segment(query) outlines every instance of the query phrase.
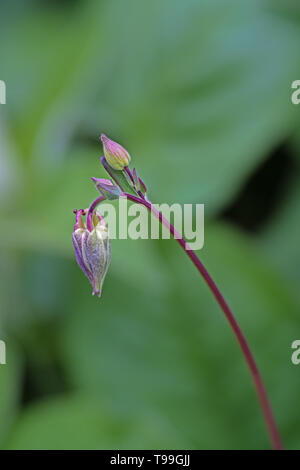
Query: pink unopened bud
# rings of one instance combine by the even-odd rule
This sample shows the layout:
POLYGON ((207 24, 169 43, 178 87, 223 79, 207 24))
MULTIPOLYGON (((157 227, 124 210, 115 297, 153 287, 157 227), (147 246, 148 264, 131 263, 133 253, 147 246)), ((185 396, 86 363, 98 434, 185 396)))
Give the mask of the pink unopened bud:
POLYGON ((105 158, 111 167, 116 170, 122 170, 127 167, 131 159, 129 153, 119 144, 113 141, 108 138, 103 134, 101 134, 101 140, 103 144, 103 147, 105 158))

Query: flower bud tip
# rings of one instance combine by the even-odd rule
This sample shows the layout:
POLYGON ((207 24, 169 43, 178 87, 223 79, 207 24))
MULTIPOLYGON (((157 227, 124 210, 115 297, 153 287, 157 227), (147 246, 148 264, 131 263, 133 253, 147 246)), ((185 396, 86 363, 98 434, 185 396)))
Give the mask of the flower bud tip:
POLYGON ((105 158, 110 166, 114 169, 120 171, 127 167, 131 159, 129 154, 126 149, 119 144, 111 140, 103 134, 101 134, 100 138, 103 144, 103 147, 105 158))

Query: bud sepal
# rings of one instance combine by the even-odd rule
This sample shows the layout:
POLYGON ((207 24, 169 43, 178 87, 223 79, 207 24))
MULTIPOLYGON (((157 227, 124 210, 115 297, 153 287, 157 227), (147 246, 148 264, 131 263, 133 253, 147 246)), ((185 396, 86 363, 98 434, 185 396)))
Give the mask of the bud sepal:
POLYGON ((92 177, 91 179, 94 183, 97 189, 106 199, 111 200, 118 199, 121 195, 122 197, 123 193, 120 188, 119 186, 113 184, 110 180, 101 178, 96 178, 92 177))

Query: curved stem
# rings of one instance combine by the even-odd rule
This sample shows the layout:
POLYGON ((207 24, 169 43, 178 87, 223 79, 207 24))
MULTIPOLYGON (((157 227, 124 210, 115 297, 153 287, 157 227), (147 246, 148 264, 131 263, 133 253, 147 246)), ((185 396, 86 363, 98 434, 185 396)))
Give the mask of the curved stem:
POLYGON ((205 281, 218 303, 226 317, 240 346, 247 364, 249 368, 260 404, 271 442, 274 449, 279 450, 283 449, 279 432, 277 428, 270 404, 262 378, 253 355, 246 339, 241 329, 238 324, 236 319, 216 284, 198 257, 185 240, 167 219, 149 202, 145 200, 129 194, 125 194, 129 200, 145 206, 164 226, 168 228, 171 234, 178 242, 195 266, 205 281))
POLYGON ((89 208, 88 210, 87 217, 87 228, 90 232, 93 230, 92 219, 93 213, 99 203, 106 199, 104 195, 100 196, 95 200, 93 202, 89 208))

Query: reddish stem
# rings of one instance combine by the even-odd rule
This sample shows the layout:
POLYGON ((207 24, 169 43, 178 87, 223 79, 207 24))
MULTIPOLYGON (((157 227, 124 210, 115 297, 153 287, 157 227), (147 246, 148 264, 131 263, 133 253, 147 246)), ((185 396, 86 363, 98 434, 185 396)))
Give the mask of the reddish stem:
POLYGON ((95 200, 93 202, 89 208, 87 214, 87 229, 91 232, 93 229, 92 219, 93 213, 99 203, 106 199, 104 195, 100 196, 95 200))
POLYGON ((168 228, 173 237, 176 239, 202 276, 218 303, 226 317, 240 346, 247 364, 249 368, 260 404, 269 435, 272 445, 275 450, 282 450, 283 448, 280 435, 275 422, 270 404, 262 378, 255 360, 247 341, 241 329, 238 324, 236 319, 216 284, 198 257, 185 240, 168 220, 149 202, 145 200, 129 194, 125 194, 129 200, 145 206, 164 226, 168 228))

